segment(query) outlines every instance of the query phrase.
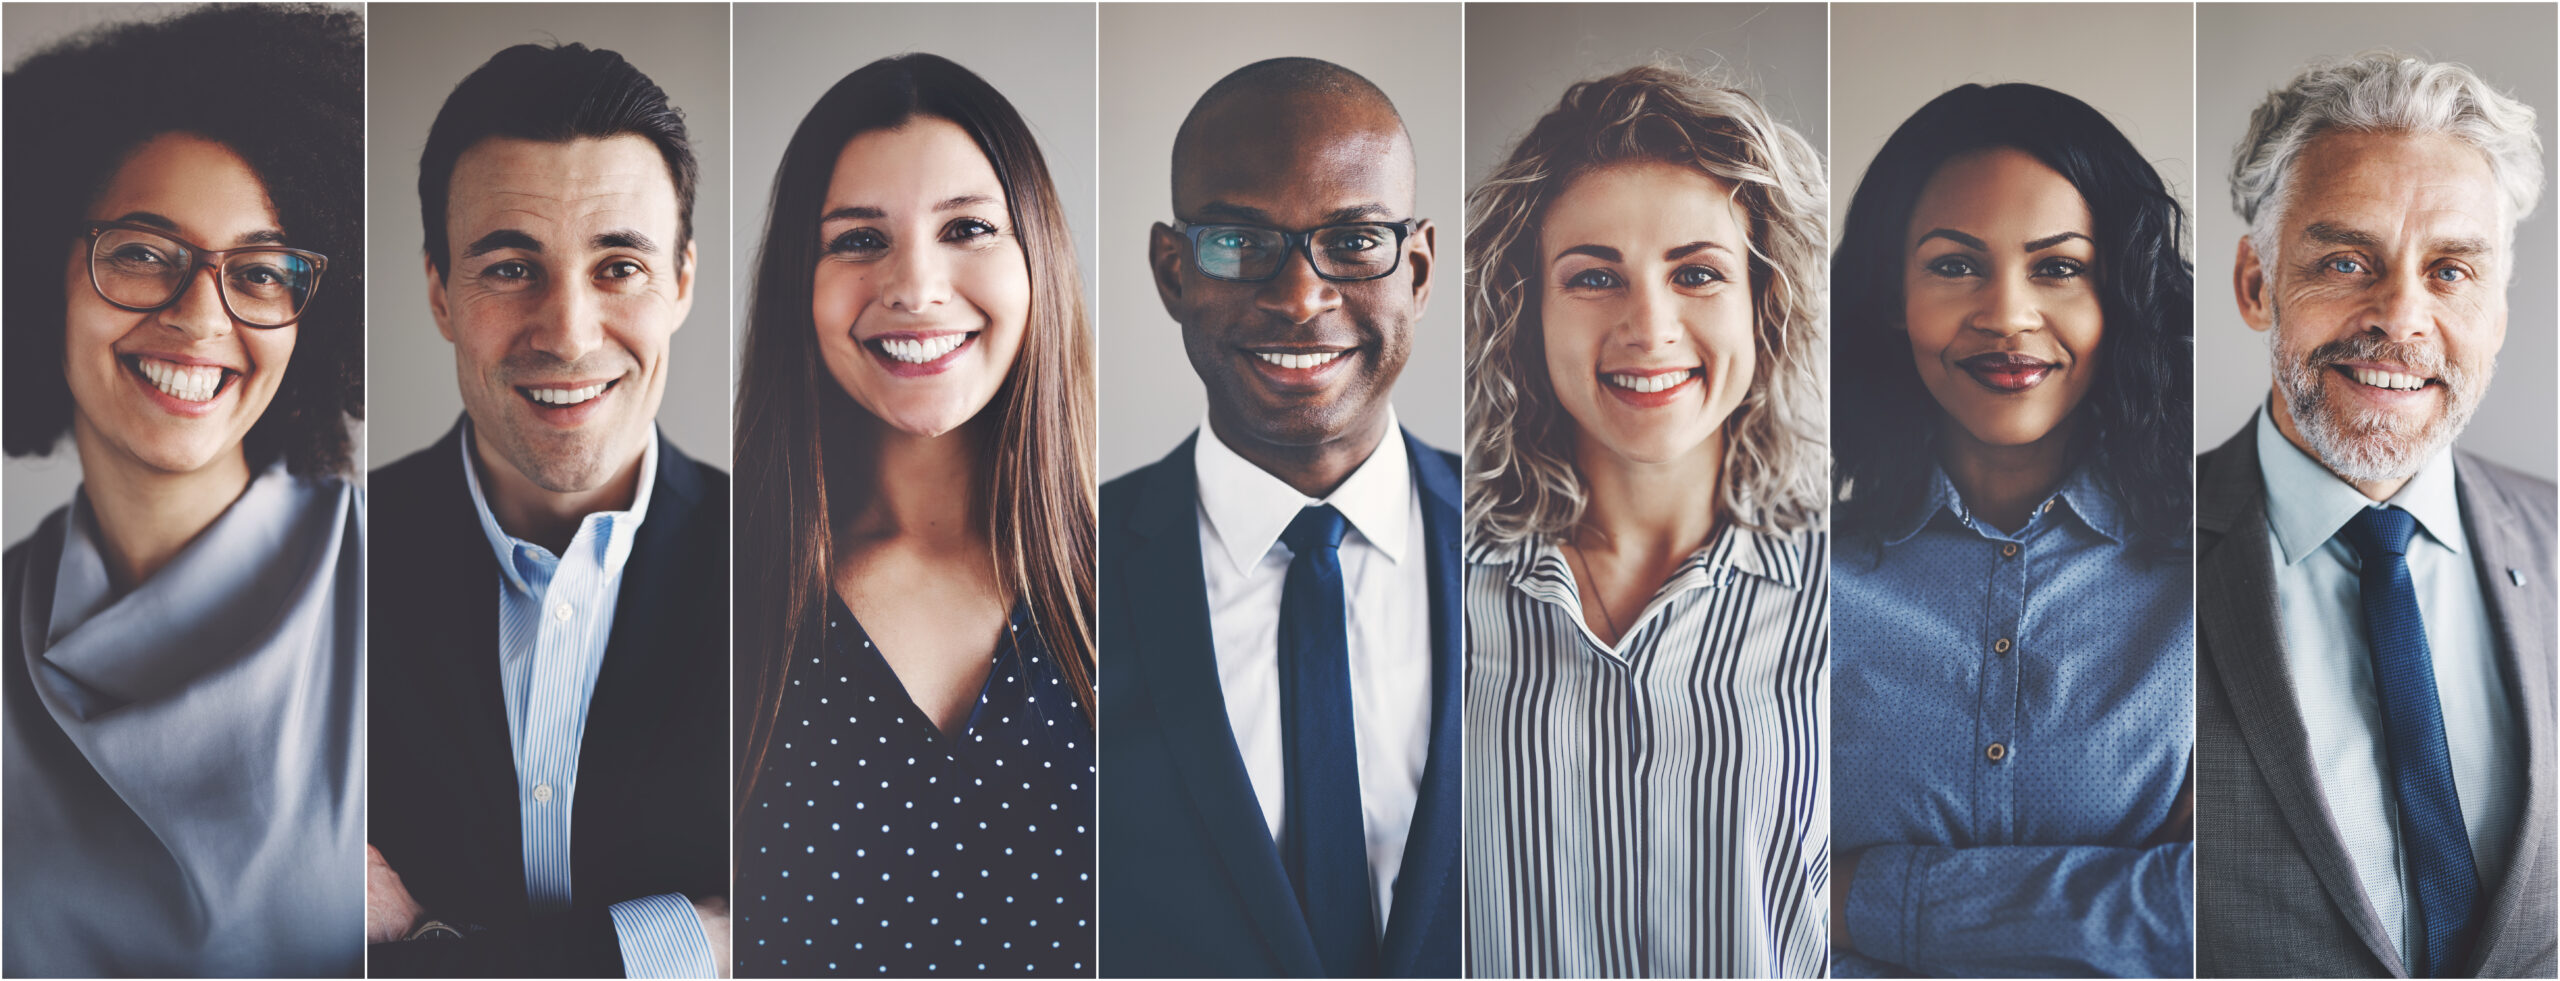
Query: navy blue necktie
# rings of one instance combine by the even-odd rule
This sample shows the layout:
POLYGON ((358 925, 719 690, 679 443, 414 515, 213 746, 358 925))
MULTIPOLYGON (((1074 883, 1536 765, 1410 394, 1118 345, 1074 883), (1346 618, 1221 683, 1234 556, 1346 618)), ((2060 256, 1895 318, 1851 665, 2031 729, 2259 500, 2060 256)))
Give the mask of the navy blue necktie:
POLYGON ((2461 974, 2473 939, 2473 915, 2478 899, 2478 879, 2451 767, 2432 661, 2406 558, 2415 518, 2398 508, 2363 508, 2338 535, 2361 556, 2361 598, 2378 690, 2388 764, 2397 805, 2415 935, 2409 939, 2412 977, 2447 977, 2461 974))
POLYGON ((1303 509, 1281 536, 1293 555, 1284 586, 1278 635, 1278 661, 1284 732, 1285 801, 1280 851, 1327 977, 1377 977, 1379 957, 1373 924, 1348 663, 1345 593, 1338 549, 1347 527, 1342 514, 1329 505, 1303 509))

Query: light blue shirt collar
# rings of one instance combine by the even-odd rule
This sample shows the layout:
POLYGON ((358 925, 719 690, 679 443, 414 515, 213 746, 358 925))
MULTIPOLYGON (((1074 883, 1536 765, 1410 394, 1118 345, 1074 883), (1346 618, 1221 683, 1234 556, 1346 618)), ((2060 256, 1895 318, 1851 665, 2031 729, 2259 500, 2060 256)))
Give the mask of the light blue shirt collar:
MULTIPOLYGON (((477 475, 476 431, 466 418, 460 446, 466 480, 482 530, 511 589, 539 597, 559 559, 546 548, 508 535, 496 521, 477 475)), ((595 512, 584 517, 570 547, 576 548, 581 540, 601 550, 596 557, 601 567, 618 571, 631 548, 634 534, 644 521, 653 493, 655 472, 657 468, 659 435, 653 422, 650 438, 645 442, 636 491, 631 507, 627 510, 595 512)))
POLYGON ((1898 545, 1920 532, 1941 510, 1984 536, 2006 540, 2024 540, 2051 512, 2054 504, 2061 503, 2065 511, 2098 534, 2119 545, 2128 541, 2122 508, 2111 493, 2102 487, 2093 468, 2084 463, 2071 471, 2062 484, 2030 517, 2028 523, 2012 536, 1984 523, 1976 522, 1942 467, 1932 464, 1929 477, 1930 491, 1918 504, 1907 511, 1900 523, 1886 528, 1882 545, 1898 545))
MULTIPOLYGON (((2287 565, 2297 564, 2324 546, 2360 509, 2379 506, 2285 437, 2273 421, 2272 411, 2262 405, 2255 422, 2258 463, 2266 485, 2268 522, 2287 565)), ((2411 514, 2429 539, 2459 555, 2467 550, 2449 450, 2440 450, 2387 503, 2411 514)))

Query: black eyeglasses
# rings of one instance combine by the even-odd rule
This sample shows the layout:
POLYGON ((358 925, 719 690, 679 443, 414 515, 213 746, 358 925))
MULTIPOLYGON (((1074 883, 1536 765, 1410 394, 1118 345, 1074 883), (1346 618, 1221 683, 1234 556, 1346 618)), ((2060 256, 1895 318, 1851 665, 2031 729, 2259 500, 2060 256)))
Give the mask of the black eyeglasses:
POLYGON ((1319 278, 1345 283, 1372 280, 1393 274, 1399 267, 1406 238, 1421 224, 1418 218, 1394 222, 1362 222, 1327 225, 1303 231, 1287 231, 1249 224, 1193 224, 1177 220, 1173 228, 1190 240, 1195 266, 1206 276, 1221 281, 1255 283, 1274 279, 1292 255, 1304 254, 1319 278))
POLYGON ((86 225, 89 277, 96 292, 107 302, 127 311, 152 312, 174 305, 192 283, 199 268, 215 268, 225 312, 244 325, 264 329, 293 325, 306 309, 329 260, 319 253, 268 244, 216 251, 203 249, 158 228, 126 222, 96 222, 86 225))

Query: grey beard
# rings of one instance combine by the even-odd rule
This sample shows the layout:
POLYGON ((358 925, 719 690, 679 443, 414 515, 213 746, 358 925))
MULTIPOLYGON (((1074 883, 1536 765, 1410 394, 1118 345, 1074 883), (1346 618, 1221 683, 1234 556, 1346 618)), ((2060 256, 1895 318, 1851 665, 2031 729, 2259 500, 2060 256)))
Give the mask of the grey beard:
POLYGON ((2289 360, 2283 351, 2280 316, 2269 345, 2274 375, 2298 431, 2324 466, 2346 480, 2364 482, 2397 481, 2412 477, 2439 450, 2453 443, 2466 427, 2495 368, 2495 362, 2475 381, 2464 368, 2425 348, 2391 342, 2370 331, 2321 345, 2297 360, 2289 360), (2359 360, 2396 361, 2440 379, 2446 392, 2445 411, 2417 427, 2409 427, 2387 413, 2354 411, 2331 403, 2322 377, 2334 364, 2359 360))

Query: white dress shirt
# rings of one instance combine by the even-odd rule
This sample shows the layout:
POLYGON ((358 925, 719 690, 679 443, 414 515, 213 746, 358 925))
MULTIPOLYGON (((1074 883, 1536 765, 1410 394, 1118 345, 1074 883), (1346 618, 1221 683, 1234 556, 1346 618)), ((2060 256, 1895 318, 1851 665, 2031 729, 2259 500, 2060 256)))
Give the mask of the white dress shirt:
MULTIPOLYGON (((482 529, 502 571, 499 584, 500 639, 499 668, 516 770, 527 897, 536 913, 564 910, 572 903, 571 821, 582 741, 594 688, 607 650, 625 566, 652 499, 659 441, 654 429, 642 455, 633 503, 627 510, 586 514, 566 549, 560 555, 504 532, 493 516, 477 473, 476 434, 467 427, 460 446, 466 478, 482 529)), ((686 897, 672 893, 617 902, 610 907, 628 977, 714 977, 717 968, 702 924, 686 897)))
POLYGON ((1309 498, 1226 447, 1204 419, 1195 445, 1199 532, 1218 672, 1233 736, 1275 842, 1281 834, 1285 803, 1284 722, 1279 685, 1277 632, 1285 580, 1293 555, 1279 537, 1304 508, 1330 503, 1350 525, 1340 548, 1346 607, 1348 660, 1368 868, 1375 905, 1372 922, 1383 936, 1429 750, 1433 667, 1428 560, 1421 507, 1402 435, 1391 409, 1383 439, 1367 460, 1322 501, 1309 498))
MULTIPOLYGON (((2268 491, 2268 524, 2279 565, 2275 573, 2286 661, 2326 802, 2375 912, 2407 964, 2412 920, 2392 780, 2361 600, 2359 555, 2334 534, 2371 501, 2284 437, 2262 408, 2256 434, 2258 460, 2268 491)), ((2412 514, 2423 533, 2411 536, 2406 558, 2431 655, 2454 780, 2484 903, 2503 875, 2522 801, 2522 731, 2510 708, 2490 621, 2460 509, 2451 451, 2441 451, 2387 502, 2412 514)))

